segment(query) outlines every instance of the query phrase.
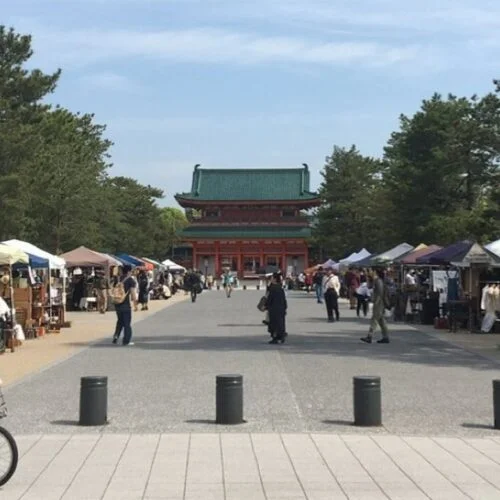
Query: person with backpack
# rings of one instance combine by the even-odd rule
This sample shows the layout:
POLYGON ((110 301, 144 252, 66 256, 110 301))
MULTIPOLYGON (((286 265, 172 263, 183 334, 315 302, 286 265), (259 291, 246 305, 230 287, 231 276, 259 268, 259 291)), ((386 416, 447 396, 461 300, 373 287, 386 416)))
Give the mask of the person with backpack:
POLYGON ((382 333, 382 338, 376 342, 384 345, 390 343, 385 315, 385 310, 391 308, 391 302, 388 288, 384 282, 384 273, 383 269, 376 269, 373 283, 372 300, 373 304, 372 317, 367 337, 360 338, 362 342, 368 343, 372 343, 372 339, 375 329, 379 326, 382 333))
POLYGON ((131 346, 135 344, 132 341, 132 330, 131 326, 132 314, 132 302, 134 305, 134 310, 137 310, 137 303, 138 305, 136 286, 136 281, 132 276, 132 267, 129 265, 124 265, 122 269, 122 275, 116 282, 111 290, 111 299, 115 305, 115 309, 117 316, 117 322, 112 342, 116 345, 123 329, 124 333, 122 344, 125 346, 131 346))

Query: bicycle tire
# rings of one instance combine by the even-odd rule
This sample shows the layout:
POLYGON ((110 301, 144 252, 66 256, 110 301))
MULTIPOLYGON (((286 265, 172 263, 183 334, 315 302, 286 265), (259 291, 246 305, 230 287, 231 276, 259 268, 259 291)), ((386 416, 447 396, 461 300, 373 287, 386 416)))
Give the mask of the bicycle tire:
POLYGON ((5 438, 10 446, 12 454, 12 461, 9 468, 5 474, 0 478, 0 486, 5 485, 11 478, 15 472, 18 464, 18 458, 19 458, 17 445, 15 440, 11 434, 4 428, 0 426, 0 432, 5 438))

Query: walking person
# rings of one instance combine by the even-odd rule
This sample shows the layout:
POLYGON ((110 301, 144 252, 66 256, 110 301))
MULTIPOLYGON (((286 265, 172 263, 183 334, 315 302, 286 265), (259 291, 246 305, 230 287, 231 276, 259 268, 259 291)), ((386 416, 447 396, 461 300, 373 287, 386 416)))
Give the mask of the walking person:
POLYGON ((268 331, 271 336, 270 344, 284 343, 287 335, 286 330, 285 319, 287 308, 287 302, 284 289, 283 288, 282 277, 280 273, 274 273, 269 288, 266 302, 266 306, 269 313, 269 318, 268 331))
POLYGON ((370 296, 370 290, 366 281, 364 281, 356 291, 357 303, 357 307, 356 309, 357 313, 357 317, 359 318, 362 309, 364 317, 366 317, 368 312, 368 304, 370 296))
POLYGON ((141 304, 141 311, 148 311, 149 293, 149 280, 147 275, 145 271, 141 270, 138 276, 138 287, 139 291, 138 296, 138 303, 141 304))
POLYGON ((225 290, 227 298, 230 298, 233 288, 233 284, 234 280, 233 277, 230 272, 227 268, 222 276, 222 281, 223 287, 225 290))
POLYGON ((134 303, 134 311, 137 311, 137 298, 136 281, 132 276, 132 267, 129 265, 124 265, 122 269, 122 275, 117 281, 111 292, 111 297, 114 303, 117 316, 117 321, 112 343, 116 345, 123 329, 124 333, 122 344, 125 346, 131 346, 135 344, 132 341, 132 330, 131 326, 132 314, 132 309, 131 304, 134 303))
POLYGON ((328 321, 333 323, 334 319, 334 312, 335 314, 335 319, 339 322, 339 315, 338 300, 340 293, 340 287, 341 289, 340 281, 337 275, 333 269, 329 268, 323 280, 323 289, 327 313, 328 321))
POLYGON ((323 303, 322 298, 323 300, 323 279, 325 275, 324 271, 322 266, 319 266, 315 274, 314 273, 313 282, 314 284, 317 301, 317 303, 321 304, 323 303))
POLYGON ((108 301, 108 297, 109 283, 105 275, 105 270, 98 269, 95 273, 94 287, 97 299, 97 309, 101 314, 105 314, 107 310, 108 301))
POLYGON ((372 343, 372 339, 374 332, 379 325, 382 333, 382 338, 376 342, 382 344, 387 344, 390 342, 388 334, 388 330, 385 315, 385 309, 390 307, 390 301, 386 290, 386 286, 384 282, 384 271, 381 269, 377 269, 373 282, 373 290, 372 294, 373 308, 372 317, 367 337, 360 338, 364 343, 372 343))

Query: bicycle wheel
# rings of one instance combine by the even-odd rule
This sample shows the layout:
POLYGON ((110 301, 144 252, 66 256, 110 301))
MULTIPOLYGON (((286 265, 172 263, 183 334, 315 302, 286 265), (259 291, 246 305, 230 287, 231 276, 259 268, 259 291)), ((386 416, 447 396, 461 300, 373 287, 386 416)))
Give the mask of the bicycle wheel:
POLYGON ((12 435, 4 428, 0 426, 0 486, 1 486, 7 483, 14 473, 17 467, 18 461, 18 449, 15 441, 12 435))

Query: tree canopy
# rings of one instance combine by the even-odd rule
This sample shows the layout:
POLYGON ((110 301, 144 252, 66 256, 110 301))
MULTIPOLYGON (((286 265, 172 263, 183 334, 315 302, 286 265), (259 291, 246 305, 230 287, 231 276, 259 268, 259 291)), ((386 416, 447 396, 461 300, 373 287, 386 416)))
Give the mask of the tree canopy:
POLYGON ((149 186, 144 186, 131 178, 111 176, 110 149, 112 143, 106 136, 106 126, 96 123, 91 113, 75 113, 63 107, 46 105, 44 98, 55 91, 61 71, 46 75, 38 69, 27 70, 26 66, 32 55, 31 38, 0 25, 0 214, 0 239, 21 238, 54 252, 62 252, 83 245, 111 252, 123 251, 164 258, 174 240, 165 212, 156 202, 164 196, 162 190, 149 186))
POLYGON ((445 245, 466 238, 486 242, 500 237, 500 97, 493 92, 481 97, 473 96, 469 98, 450 95, 445 98, 438 94, 423 102, 421 108, 412 116, 401 115, 399 130, 393 132, 386 145, 383 158, 378 160, 364 156, 353 146, 349 151, 335 146, 332 156, 327 157, 320 192, 324 204, 318 211, 318 222, 315 232, 315 240, 332 256, 340 258, 351 251, 365 247, 375 252, 404 241, 416 245, 423 242, 445 245))

